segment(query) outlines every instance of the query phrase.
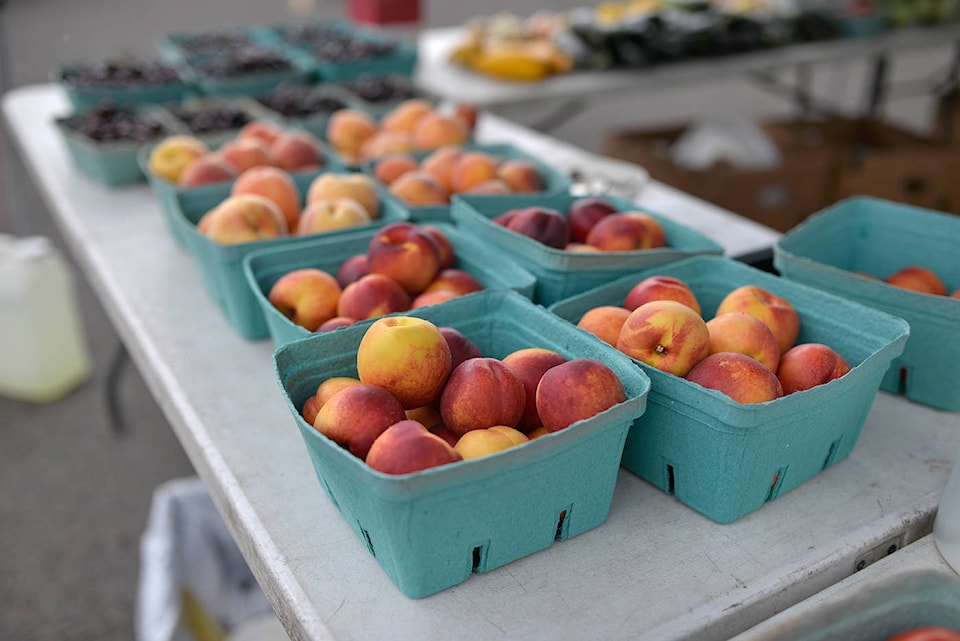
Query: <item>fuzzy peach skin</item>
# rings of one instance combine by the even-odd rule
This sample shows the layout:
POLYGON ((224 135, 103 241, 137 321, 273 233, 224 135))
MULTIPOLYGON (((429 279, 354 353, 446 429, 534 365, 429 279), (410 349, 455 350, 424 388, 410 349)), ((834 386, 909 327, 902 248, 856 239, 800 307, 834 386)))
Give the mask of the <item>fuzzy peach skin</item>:
POLYGON ((365 208, 353 198, 343 197, 337 198, 315 200, 307 205, 300 216, 295 230, 297 235, 303 236, 326 233, 333 231, 354 228, 370 224, 371 219, 365 208))
POLYGON ((452 116, 433 111, 424 115, 417 120, 411 132, 416 150, 431 150, 450 145, 463 145, 469 141, 470 131, 462 121, 452 116))
POLYGON ((701 308, 695 294, 689 286, 680 279, 666 275, 655 275, 643 279, 631 288, 625 297, 623 307, 631 311, 643 304, 655 300, 673 300, 685 304, 699 314, 701 314, 701 308))
POLYGON ((308 423, 313 425, 319 410, 333 394, 347 387, 361 384, 358 378, 342 376, 344 377, 333 377, 325 380, 319 384, 316 393, 306 400, 302 409, 301 414, 308 423))
POLYGON ((416 159, 408 153, 397 152, 389 154, 383 155, 377 160, 373 167, 374 177, 383 183, 388 186, 405 173, 419 169, 419 165, 416 159))
POLYGON ((361 147, 366 140, 375 135, 379 128, 377 122, 369 115, 356 109, 346 108, 335 111, 330 115, 326 130, 326 139, 332 147, 349 161, 354 161, 358 160, 361 147))
POLYGON ((323 333, 333 331, 340 328, 350 326, 356 323, 357 319, 339 315, 327 321, 326 321, 319 326, 316 331, 318 333, 323 333))
POLYGON ((276 166, 287 171, 302 171, 315 170, 324 166, 326 160, 322 148, 318 139, 307 131, 284 131, 279 134, 269 147, 269 153, 276 166))
POLYGON ((468 192, 475 186, 485 182, 499 178, 498 171, 500 160, 491 154, 481 151, 463 151, 455 162, 450 175, 453 192, 459 193, 468 192))
POLYGON ((218 150, 220 157, 234 166, 241 175, 246 170, 256 167, 272 165, 272 158, 267 144, 256 138, 249 137, 244 139, 239 138, 225 142, 218 150))
POLYGON ((734 311, 741 311, 755 316, 765 323, 776 336, 781 355, 796 343, 800 327, 799 314, 788 300, 774 294, 761 287, 753 285, 746 285, 737 288, 727 294, 718 306, 715 316, 734 311))
POLYGON ((600 361, 590 358, 574 358, 547 370, 541 378, 536 390, 536 407, 543 425, 550 433, 561 430, 580 420, 587 419, 626 400, 626 393, 620 380, 611 368, 600 361))
POLYGON ((623 307, 617 306, 604 305, 593 308, 584 313, 576 326, 596 336, 605 342, 616 347, 623 325, 631 312, 623 307))
POLYGON ((461 455, 443 438, 429 431, 426 427, 414 420, 403 420, 389 427, 376 439, 370 449, 365 462, 370 468, 386 474, 405 474, 452 463, 462 460, 461 455))
POLYGON ((759 319, 744 312, 729 312, 715 317, 706 322, 710 333, 710 353, 727 352, 737 352, 752 357, 772 371, 776 372, 781 360, 780 350, 773 332, 759 319))
POLYGON ((458 159, 463 153, 462 147, 456 145, 452 146, 445 146, 437 149, 425 156, 420 162, 420 170, 427 172, 436 178, 448 193, 453 192, 452 171, 458 159))
POLYGON ((359 151, 358 161, 363 162, 372 161, 390 154, 401 153, 409 153, 415 150, 411 135, 405 132, 396 132, 386 131, 381 129, 362 144, 359 151))
POLYGON ((536 347, 520 349, 510 353, 502 359, 504 364, 508 365, 522 382, 525 394, 525 407, 523 415, 516 427, 524 433, 543 425, 537 410, 536 399, 537 388, 542 377, 548 370, 567 361, 566 357, 553 350, 536 347))
POLYGON ((367 251, 368 267, 372 274, 380 274, 391 278, 402 286, 410 295, 420 294, 438 276, 440 265, 440 256, 438 247, 431 236, 421 231, 416 224, 404 221, 389 224, 381 228, 370 240, 367 251))
POLYGON ((269 145, 273 143, 282 131, 281 128, 269 121, 259 119, 250 122, 243 126, 237 136, 238 139, 254 138, 263 142, 269 145))
POLYGON ((512 448, 529 440, 523 433, 509 426, 494 426, 484 429, 472 430, 461 436, 456 443, 455 448, 465 460, 469 460, 491 455, 512 448))
POLYGON ((434 111, 433 105, 428 101, 417 98, 410 98, 402 101, 385 114, 380 120, 379 129, 389 131, 412 132, 418 120, 423 116, 434 111))
POLYGON ((436 277, 425 287, 424 292, 447 290, 454 292, 461 295, 482 291, 485 287, 473 275, 466 271, 455 268, 448 268, 439 272, 436 277))
POLYGON ((751 357, 733 352, 721 352, 708 356, 700 362, 686 375, 686 379, 707 388, 717 390, 740 403, 747 404, 767 402, 783 396, 783 390, 779 380, 773 372, 751 357))
POLYGON ((437 246, 440 257, 440 269, 443 270, 456 267, 457 259, 455 249, 447 234, 434 225, 427 223, 421 223, 418 226, 421 231, 431 237, 437 246))
POLYGON ((181 187, 195 187, 203 185, 219 183, 234 180, 238 175, 238 170, 231 164, 215 153, 209 153, 190 160, 183 168, 177 179, 177 185, 181 187))
POLYGON ((523 383, 510 367, 500 360, 488 356, 466 360, 453 370, 440 397, 440 409, 444 424, 453 432, 460 436, 473 429, 485 429, 494 425, 516 426, 524 415, 526 395, 523 383))
POLYGON ((424 319, 410 316, 389 316, 378 319, 368 327, 357 349, 357 370, 359 379, 363 382, 383 387, 399 399, 404 408, 410 409, 434 403, 438 400, 452 371, 452 356, 445 338, 436 325, 424 319))
POLYGON ((425 206, 443 206, 449 202, 449 193, 443 184, 431 174, 421 170, 414 170, 403 174, 391 183, 388 191, 407 205, 418 207, 425 206))
POLYGON ((452 367, 455 368, 464 361, 470 358, 476 358, 482 356, 481 351, 475 342, 470 339, 454 327, 446 326, 439 327, 441 333, 447 342, 451 352, 452 362, 452 367))
POLYGON ((363 253, 354 255, 345 260, 338 268, 336 278, 341 287, 345 287, 365 275, 369 273, 366 254, 363 253))
POLYGON ((917 266, 907 266, 888 276, 885 280, 888 284, 913 291, 934 295, 946 296, 948 292, 947 288, 937 274, 928 268, 917 266))
POLYGON ((205 155, 210 151, 205 142, 194 136, 188 135, 173 135, 165 138, 152 149, 148 156, 148 171, 158 177, 173 183, 177 183, 180 175, 187 164, 194 159, 205 155))
POLYGON ((497 177, 505 183, 511 193, 531 193, 543 191, 546 187, 546 182, 538 166, 533 162, 521 159, 505 159, 497 166, 497 177))
POLYGON ((592 228, 599 220, 617 212, 616 206, 600 197, 586 196, 575 199, 568 207, 566 214, 570 229, 571 240, 585 245, 587 236, 592 228))
POLYGON ((331 396, 320 408, 314 422, 314 428, 361 459, 365 458, 372 444, 381 433, 393 424, 406 419, 403 407, 398 399, 380 386, 369 384, 359 384, 345 387, 331 396))
POLYGON ((506 228, 514 232, 531 238, 549 247, 562 249, 569 243, 570 237, 569 225, 564 215, 555 209, 539 206, 532 206, 517 210, 511 215, 506 223, 506 228))
POLYGON ((338 304, 337 316, 361 320, 374 318, 392 313, 405 311, 410 308, 411 301, 410 297, 400 285, 388 277, 378 274, 366 274, 343 288, 338 304))
POLYGON ((314 268, 302 268, 285 273, 272 285, 268 293, 268 300, 279 312, 296 324, 312 332, 325 322, 336 316, 341 291, 341 287, 333 276, 322 270, 314 268))
POLYGON ((311 181, 308 187, 305 201, 308 205, 314 201, 344 197, 354 199, 366 209, 372 220, 380 217, 381 203, 374 180, 368 176, 360 173, 348 174, 342 174, 327 172, 319 175, 311 181))
POLYGON ((197 224, 197 231, 219 244, 238 244, 279 237, 287 235, 287 227, 282 213, 275 203, 264 197, 252 194, 244 194, 229 197, 203 215, 197 224))
POLYGON ((709 354, 710 335, 705 320, 687 305, 671 300, 650 301, 632 311, 624 323, 617 344, 618 349, 630 356, 660 370, 679 376, 684 376, 699 362, 709 354))
POLYGON ((596 222, 590 230, 584 242, 604 251, 630 251, 650 249, 654 247, 655 236, 646 223, 638 217, 629 215, 625 212, 619 212, 602 218, 596 222))
POLYGON ((464 294, 450 290, 443 289, 441 290, 425 291, 415 296, 411 302, 410 309, 416 309, 432 305, 437 305, 462 296, 464 294))
POLYGON ((296 230, 303 206, 302 199, 298 189, 290 173, 280 168, 269 166, 257 166, 242 172, 231 187, 231 195, 248 194, 255 194, 263 196, 273 201, 280 209, 286 222, 288 230, 296 230))
POLYGON ((848 373, 851 368, 845 359, 832 348, 822 343, 803 343, 793 347, 782 356, 777 373, 785 394, 805 390, 831 381, 841 377, 848 373))

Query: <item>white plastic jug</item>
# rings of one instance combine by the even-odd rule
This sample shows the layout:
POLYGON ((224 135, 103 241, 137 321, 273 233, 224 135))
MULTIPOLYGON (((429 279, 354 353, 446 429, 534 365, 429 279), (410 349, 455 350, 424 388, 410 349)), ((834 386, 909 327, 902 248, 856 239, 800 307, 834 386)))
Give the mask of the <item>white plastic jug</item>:
POLYGON ((960 457, 955 461, 942 496, 934 527, 934 539, 937 547, 943 557, 956 572, 960 573, 960 457))
POLYGON ((48 402, 56 400, 74 389, 88 378, 93 368, 77 304, 73 276, 65 260, 47 238, 38 236, 21 238, 0 234, 0 395, 33 402, 48 402))

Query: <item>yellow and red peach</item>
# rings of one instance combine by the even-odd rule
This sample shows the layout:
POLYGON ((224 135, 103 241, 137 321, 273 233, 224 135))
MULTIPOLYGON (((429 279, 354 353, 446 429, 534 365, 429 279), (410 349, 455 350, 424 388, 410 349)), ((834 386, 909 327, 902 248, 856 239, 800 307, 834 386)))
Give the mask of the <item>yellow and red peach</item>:
POLYGON ((650 249, 663 247, 667 245, 666 235, 663 226, 654 216, 642 211, 631 210, 622 212, 625 215, 644 224, 648 231, 648 239, 640 249, 650 249))
POLYGON ((320 333, 330 332, 343 327, 348 327, 356 323, 356 319, 339 315, 321 324, 315 332, 320 333))
POLYGON ((281 276, 271 287, 268 293, 268 300, 279 312, 296 324, 313 332, 324 322, 336 316, 341 289, 335 278, 325 271, 315 268, 303 268, 290 271, 281 276))
POLYGON ((404 221, 389 224, 379 229, 369 242, 367 251, 368 267, 371 273, 387 276, 397 282, 411 295, 419 294, 434 280, 439 272, 440 257, 438 249, 431 236, 421 231, 416 224, 404 221))
POLYGON ((440 397, 452 369, 452 358, 448 344, 437 326, 427 320, 410 316, 388 316, 374 321, 367 329, 357 349, 357 373, 362 382, 377 385, 387 390, 397 398, 406 410, 434 403, 440 397))
POLYGON ((439 328, 441 333, 447 342, 451 352, 452 366, 454 369, 464 361, 470 358, 475 358, 483 355, 476 343, 465 336, 462 332, 451 326, 440 326, 439 328))
POLYGON ((527 432, 543 424, 537 411, 536 398, 537 388, 542 377, 546 371, 560 364, 567 362, 567 358, 553 350, 537 347, 531 347, 515 350, 503 358, 503 362, 511 368, 523 384, 525 395, 525 407, 523 415, 517 425, 521 431, 527 432))
POLYGON ((260 140, 252 137, 238 138, 226 142, 217 150, 220 157, 234 166, 238 173, 242 173, 247 170, 256 167, 272 165, 272 157, 266 144, 260 140))
POLYGON ((532 206, 517 210, 510 217, 506 225, 507 229, 534 239, 548 247, 563 249, 569 242, 569 227, 565 217, 557 210, 541 206, 532 206))
POLYGON ((491 455, 512 448, 529 440, 523 433, 509 426, 493 426, 489 428, 469 431, 461 436, 454 447, 461 455, 464 460, 469 460, 491 455))
POLYGON ((335 150, 350 161, 358 161, 360 149, 364 142, 375 134, 379 128, 377 122, 369 115, 357 109, 345 108, 336 111, 330 115, 326 129, 326 139, 335 150))
POLYGON ((275 141, 282 131, 280 127, 271 122, 262 119, 258 119, 247 123, 243 126, 237 135, 237 139, 245 139, 252 138, 261 141, 269 146, 275 141))
POLYGON ((415 158, 407 153, 394 153, 383 155, 373 166, 373 174, 376 179, 388 186, 405 173, 419 169, 419 165, 415 158))
POLYGON ((389 192, 406 204, 412 206, 443 206, 449 202, 449 194, 442 184, 431 174, 418 170, 405 173, 396 179, 389 187, 389 192))
POLYGON ((679 376, 684 376, 699 362, 709 354, 710 334, 705 322, 700 315, 686 305, 673 300, 659 300, 646 303, 632 311, 623 324, 616 348, 628 355, 657 369, 679 376))
POLYGON ((544 178, 539 167, 531 161, 519 159, 505 159, 497 168, 497 178, 503 181, 512 193, 531 193, 543 191, 546 186, 544 178))
POLYGON ((307 189, 306 204, 319 200, 338 198, 352 198, 361 204, 367 211, 371 219, 377 219, 380 214, 381 206, 380 197, 373 179, 363 173, 350 173, 344 174, 329 172, 325 172, 312 180, 307 189))
POLYGON ((568 427, 578 421, 590 418, 626 400, 626 392, 618 376, 609 366, 595 359, 582 357, 572 359, 549 369, 543 374, 537 387, 536 396, 537 411, 544 427, 552 433, 568 427))
POLYGON ((789 301, 761 287, 753 285, 744 285, 728 293, 718 305, 715 315, 719 315, 733 311, 741 311, 755 316, 765 323, 776 336, 781 355, 796 343, 800 327, 799 314, 789 301))
POLYGON ((444 290, 448 290, 459 295, 463 295, 483 290, 484 286, 478 279, 468 272, 457 268, 449 268, 439 272, 435 278, 429 283, 423 291, 428 292, 444 290))
POLYGON ((408 153, 414 151, 414 146, 410 133, 380 130, 364 142, 359 149, 358 158, 361 162, 370 161, 395 153, 408 153))
POLYGON ((265 197, 253 194, 244 194, 228 197, 204 215, 197 223, 197 230, 215 242, 222 244, 238 244, 279 237, 287 234, 286 224, 282 213, 275 203, 265 197))
POLYGON ((323 151, 318 139, 307 131, 285 131, 280 134, 270 146, 269 153, 276 166, 288 171, 302 171, 315 170, 324 166, 325 160, 323 151))
POLYGON ((383 473, 399 475, 418 471, 463 460, 461 455, 443 438, 429 431, 424 425, 412 420, 404 420, 388 428, 377 439, 371 447, 366 459, 368 467, 383 473))
POLYGON ((673 300, 683 303, 701 315, 701 308, 694 292, 687 283, 676 277, 665 275, 655 275, 643 279, 633 286, 624 298, 623 307, 631 311, 643 304, 655 300, 673 300))
POLYGON ((631 251, 648 249, 653 247, 654 237, 649 227, 640 219, 625 212, 618 212, 604 217, 597 221, 588 233, 585 242, 604 251, 631 251))
POLYGON ((423 150, 430 150, 450 145, 461 145, 468 142, 470 135, 469 131, 460 120, 448 115, 434 111, 423 115, 417 120, 411 132, 416 149, 423 150))
POLYGON ((199 156, 187 162, 178 176, 177 185, 183 187, 195 187, 203 185, 219 183, 234 180, 239 173, 234 166, 223 159, 219 155, 211 153, 199 156))
POLYGON ((410 309, 416 309, 432 305, 436 305, 462 296, 463 294, 451 290, 441 289, 432 291, 425 291, 415 296, 411 302, 410 309))
POLYGON ((357 378, 343 376, 326 379, 319 384, 315 394, 308 398, 304 404, 301 413, 306 422, 313 425, 320 408, 324 405, 329 398, 342 389, 354 385, 361 384, 357 378))
POLYGON ((440 396, 440 411, 445 425, 453 432, 461 436, 470 430, 487 428, 496 425, 516 426, 523 417, 526 397, 523 383, 510 367, 497 358, 481 357, 466 360, 453 370, 440 396))
POLYGON ((362 205, 352 198, 339 198, 315 200, 306 205, 300 216, 296 229, 296 235, 310 235, 357 227, 371 223, 370 216, 362 205))
POLYGON ((513 193, 508 185, 502 179, 492 179, 472 186, 472 187, 460 193, 479 195, 505 195, 513 193))
POLYGON ((430 153, 421 160, 419 168, 424 171, 432 175, 441 183, 448 193, 454 192, 451 173, 457 161, 463 152, 463 148, 459 146, 444 146, 430 153))
POLYGON ((369 273, 369 268, 366 253, 356 254, 346 259, 339 267, 336 274, 336 278, 341 287, 345 287, 365 275, 369 273))
POLYGON ((934 295, 946 296, 948 291, 943 282, 936 273, 925 267, 912 265, 903 268, 889 275, 885 280, 888 284, 904 289, 934 295))
POLYGON ((150 151, 148 157, 148 171, 153 175, 173 183, 177 183, 183 170, 189 162, 210 152, 205 142, 192 135, 173 135, 165 138, 150 151))
POLYGON ((831 381, 841 377, 848 373, 851 368, 845 359, 830 346, 820 343, 805 343, 796 345, 783 354, 776 372, 783 388, 784 395, 808 389, 831 381))
POLYGON ((780 381, 774 373, 754 358, 735 352, 720 352, 708 356, 701 361, 686 375, 686 379, 707 388, 717 390, 739 403, 747 404, 760 403, 774 400, 783 396, 783 391, 780 381))
POLYGON ((459 155, 452 168, 450 175, 452 191, 457 193, 466 192, 476 185, 499 178, 498 173, 499 160, 490 154, 483 151, 465 151, 459 155))
POLYGON ((406 417, 410 420, 415 420, 431 430, 436 425, 442 424, 442 418, 437 408, 433 405, 426 405, 415 408, 405 410, 406 417))
POLYGON ((729 312, 715 316, 706 323, 710 333, 710 353, 729 352, 737 352, 755 359, 772 371, 777 372, 781 356, 776 338, 771 330, 758 318, 744 312, 729 312))
POLYGON ((434 111, 433 105, 427 100, 416 98, 412 98, 401 101, 381 118, 380 125, 380 130, 404 132, 408 133, 412 132, 418 120, 423 116, 434 111))
POLYGON ((232 195, 249 193, 264 196, 277 204, 283 214, 288 230, 296 230, 302 209, 302 200, 296 184, 289 172, 277 167, 267 166, 257 166, 242 172, 232 186, 231 191, 232 195))
POLYGON ((447 234, 434 225, 428 223, 424 223, 419 225, 420 230, 430 236, 436 243, 440 256, 440 269, 443 270, 455 267, 457 259, 455 249, 447 234))
POLYGON ((602 305, 587 310, 577 323, 578 327, 592 334, 612 346, 616 347, 623 325, 632 311, 620 306, 602 305))
POLYGON ((313 426, 317 431, 362 459, 366 457, 373 443, 390 426, 406 419, 403 407, 398 399, 385 389, 376 385, 363 383, 345 387, 331 396, 319 409, 313 426))
POLYGON ((572 201, 567 209, 567 217, 571 232, 571 240, 577 242, 585 244, 588 233, 599 220, 618 211, 614 205, 601 197, 585 196, 572 201))
POLYGON ((358 320, 364 320, 379 317, 384 315, 409 310, 411 299, 404 289, 395 281, 388 277, 378 274, 367 274, 343 288, 338 304, 337 316, 358 320))

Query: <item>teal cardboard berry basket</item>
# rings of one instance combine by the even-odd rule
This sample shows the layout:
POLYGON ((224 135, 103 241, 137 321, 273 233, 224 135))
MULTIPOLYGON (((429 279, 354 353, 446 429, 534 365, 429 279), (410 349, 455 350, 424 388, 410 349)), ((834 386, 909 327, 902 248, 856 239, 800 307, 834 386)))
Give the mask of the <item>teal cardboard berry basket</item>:
MULTIPOLYGON (((524 160, 533 163, 539 171, 544 183, 544 189, 526 195, 537 197, 566 193, 572 182, 567 175, 544 160, 529 154, 510 144, 502 144, 470 144, 461 146, 464 151, 476 151, 483 152, 504 160, 524 160)), ((391 198, 396 199, 410 210, 412 220, 418 222, 453 222, 450 204, 440 205, 418 206, 407 204, 392 194, 387 195, 391 198)), ((362 171, 375 178, 374 172, 377 160, 365 162, 361 167, 362 171)), ((410 154, 419 162, 430 155, 433 151, 424 151, 410 154)), ((390 187, 383 185, 388 191, 390 187)), ((512 197, 504 194, 504 198, 512 197)))
POLYGON ((902 394, 911 401, 948 411, 960 410, 960 344, 956 337, 960 321, 960 299, 914 292, 888 285, 881 280, 904 266, 919 265, 930 269, 943 279, 950 293, 960 288, 960 220, 957 216, 871 197, 854 197, 815 214, 783 236, 774 246, 774 267, 786 278, 819 288, 903 318, 911 324, 910 338, 902 354, 893 361, 882 382, 882 390, 902 394))
MULTIPOLYGON (((176 78, 163 82, 144 82, 126 85, 87 87, 72 81, 69 76, 86 65, 75 64, 62 66, 54 76, 55 81, 60 85, 74 110, 83 111, 107 103, 119 106, 150 104, 159 104, 183 99, 190 93, 189 82, 182 69, 172 66, 176 74, 176 78)), ((161 61, 147 61, 148 64, 159 64, 161 61)))
POLYGON ((476 343, 485 357, 501 358, 518 349, 539 346, 568 356, 600 359, 614 370, 625 387, 627 400, 593 417, 492 456, 459 462, 404 475, 389 475, 372 470, 361 460, 320 434, 300 416, 301 406, 323 380, 335 376, 356 376, 356 349, 371 321, 286 344, 274 353, 277 381, 303 439, 320 484, 365 547, 403 594, 413 598, 422 598, 468 580, 472 574, 489 571, 602 525, 610 510, 626 431, 643 412, 650 379, 622 354, 598 340, 579 331, 514 291, 493 290, 409 312, 440 326, 452 326, 476 343))
MULTIPOLYGON (((368 229, 332 239, 320 237, 297 244, 257 251, 244 258, 244 272, 248 283, 263 311, 272 340, 277 347, 311 335, 310 331, 296 324, 272 305, 268 298, 271 287, 285 274, 296 269, 315 268, 323 270, 335 277, 340 265, 347 259, 356 254, 365 254, 371 240, 377 234, 377 229, 368 229)), ((484 291, 495 289, 511 289, 528 298, 532 297, 535 284, 534 277, 518 266, 511 264, 491 264, 484 247, 464 234, 454 226, 443 223, 435 224, 450 240, 457 258, 455 267, 471 274, 484 286, 484 291)))
POLYGON ((903 319, 768 273, 725 257, 699 256, 635 273, 551 305, 549 310, 575 325, 587 310, 600 305, 620 305, 634 284, 651 275, 669 275, 688 283, 699 301, 704 319, 712 319, 721 300, 732 290, 743 285, 757 285, 789 301, 800 314, 799 343, 818 342, 827 344, 843 356, 852 369, 847 375, 823 385, 760 404, 740 404, 723 394, 636 361, 652 380, 647 410, 631 431, 624 451, 623 466, 717 523, 730 523, 759 508, 847 457, 852 451, 889 363, 901 353, 911 330, 903 319))
POLYGON ((620 211, 644 211, 659 221, 666 235, 667 247, 638 251, 582 253, 552 248, 526 236, 513 232, 491 220, 511 209, 537 205, 565 212, 578 196, 565 194, 495 196, 457 195, 452 198, 451 215, 453 221, 485 243, 493 253, 505 260, 515 261, 538 278, 534 301, 547 305, 600 285, 620 276, 642 269, 675 261, 699 254, 722 254, 722 246, 698 232, 628 201, 612 196, 602 196, 620 211))
MULTIPOLYGON (((243 268, 243 261, 246 256, 256 250, 294 244, 306 240, 307 236, 288 235, 271 239, 230 245, 219 244, 198 231, 196 225, 205 213, 228 197, 232 183, 212 185, 197 192, 176 194, 173 223, 178 229, 177 234, 185 239, 187 248, 196 260, 205 289, 210 297, 222 311, 229 322, 240 335, 249 340, 269 337, 269 330, 260 305, 248 283, 243 268)), ((409 213, 383 198, 381 193, 381 214, 367 227, 379 227, 389 223, 409 219, 409 213)), ((293 176, 303 198, 314 177, 326 172, 312 174, 300 174, 293 176)), ((361 226, 322 234, 329 239, 360 231, 361 226)))

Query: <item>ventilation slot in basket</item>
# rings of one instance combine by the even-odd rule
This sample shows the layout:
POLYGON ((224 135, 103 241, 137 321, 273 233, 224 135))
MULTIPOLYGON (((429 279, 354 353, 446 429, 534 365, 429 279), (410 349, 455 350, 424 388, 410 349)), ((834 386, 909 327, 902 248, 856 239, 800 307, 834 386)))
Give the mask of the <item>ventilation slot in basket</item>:
POLYGON ((559 514, 557 519, 554 537, 556 541, 560 541, 566 539, 569 534, 569 516, 572 509, 572 505, 562 510, 559 514))
POLYGON ((787 468, 783 467, 776 471, 773 476, 769 487, 768 494, 765 500, 770 501, 776 498, 779 494, 787 468))
POLYGON ((667 487, 666 491, 670 494, 675 494, 675 482, 674 467, 668 464, 666 467, 667 475, 667 487))
POLYGON ((368 550, 372 556, 376 557, 376 554, 372 540, 367 530, 361 526, 360 527, 366 546, 368 550))
POLYGON ((487 545, 479 545, 474 547, 472 553, 472 573, 482 573, 485 569, 487 545))

